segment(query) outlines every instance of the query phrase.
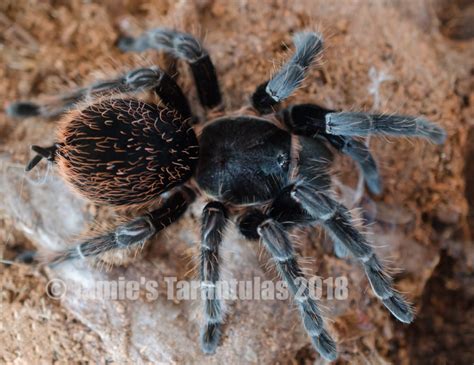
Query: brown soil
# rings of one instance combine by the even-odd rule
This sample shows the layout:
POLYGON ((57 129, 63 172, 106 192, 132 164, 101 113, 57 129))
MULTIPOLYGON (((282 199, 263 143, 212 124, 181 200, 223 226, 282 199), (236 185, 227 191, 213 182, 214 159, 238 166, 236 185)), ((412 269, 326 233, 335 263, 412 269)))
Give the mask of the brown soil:
MULTIPOLYGON (((146 29, 162 25, 178 28, 202 36, 217 68, 228 111, 240 108, 252 92, 273 70, 273 61, 281 61, 293 31, 316 27, 326 35, 326 52, 322 66, 313 70, 305 85, 289 102, 316 102, 334 108, 422 114, 443 125, 449 133, 448 143, 440 147, 417 141, 371 140, 371 146, 381 165, 384 182, 384 196, 371 199, 378 206, 378 220, 394 227, 393 232, 417 244, 413 251, 401 243, 396 254, 407 273, 397 275, 399 288, 410 294, 420 314, 412 326, 399 325, 373 300, 368 308, 372 331, 353 332, 354 321, 360 324, 361 318, 351 311, 337 318, 334 327, 345 350, 339 362, 423 364, 472 364, 474 360, 472 271, 474 258, 470 236, 474 221, 474 168, 473 164, 474 76, 473 5, 466 1, 424 1, 366 2, 301 0, 293 2, 274 0, 211 1, 106 1, 99 4, 89 2, 4 0, 0 5, 0 100, 5 102, 51 95, 136 66, 164 62, 152 51, 140 55, 122 54, 114 46, 119 34, 125 32, 135 35, 146 29), (375 105, 375 96, 368 91, 372 66, 379 73, 385 71, 391 77, 378 88, 379 105, 375 105)), ((44 291, 48 279, 42 269, 21 265, 3 265, 0 273, 1 291, 0 359, 1 363, 104 362, 112 358, 98 335, 71 315, 60 303, 49 298, 44 291)), ((0 112, 0 154, 14 163, 24 164, 30 156, 27 146, 32 144, 47 145, 53 142, 54 121, 31 119, 24 121, 13 120, 0 112)), ((6 211, 0 227, 0 257, 9 260, 17 251, 33 247, 6 211)), ((307 231, 307 244, 301 249, 304 256, 324 257, 325 264, 318 261, 324 271, 352 268, 331 257, 307 231)), ((298 352, 282 357, 292 362, 311 363, 318 356, 306 344, 298 352)), ((347 159, 341 159, 338 170, 345 185, 354 186, 353 167, 347 159)), ((195 106, 197 100, 189 78, 184 77, 179 80, 195 106)), ((357 302, 351 302, 351 309, 357 308, 357 302)))

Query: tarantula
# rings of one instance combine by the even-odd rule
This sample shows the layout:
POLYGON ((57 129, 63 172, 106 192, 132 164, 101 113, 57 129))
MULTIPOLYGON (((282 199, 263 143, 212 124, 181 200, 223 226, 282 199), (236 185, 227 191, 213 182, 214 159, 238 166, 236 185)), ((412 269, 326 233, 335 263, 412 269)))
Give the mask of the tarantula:
MULTIPOLYGON (((233 215, 240 231, 248 240, 260 239, 295 299, 304 327, 316 349, 324 358, 332 360, 337 357, 336 344, 326 329, 317 303, 306 289, 297 297, 297 279, 304 277, 288 232, 295 226, 322 225, 334 242, 336 254, 341 257, 351 253, 362 264, 374 293, 398 320, 409 324, 414 318, 412 308, 392 286, 392 282, 364 234, 354 227, 350 211, 331 196, 329 168, 335 151, 347 154, 357 163, 370 191, 375 194, 381 193, 381 182, 375 161, 366 145, 355 137, 374 135, 422 137, 441 145, 447 136, 442 128, 420 117, 335 111, 313 104, 299 104, 278 108, 302 83, 309 67, 324 49, 321 34, 301 31, 293 36, 294 50, 288 61, 268 80, 259 85, 251 97, 247 115, 222 116, 201 126, 176 80, 158 67, 138 68, 115 79, 98 82, 42 104, 25 101, 11 104, 7 111, 13 117, 43 116, 52 117, 71 110, 61 118, 55 144, 49 147, 31 147, 37 154, 26 167, 29 171, 43 158, 55 163, 64 179, 79 193, 94 202, 120 207, 138 205, 145 207, 162 198, 158 208, 119 226, 114 230, 89 239, 59 254, 55 260, 84 259, 112 250, 138 246, 181 217, 199 192, 209 200, 202 213, 200 272, 205 319, 200 338, 204 353, 214 353, 219 342, 223 320, 222 303, 215 293, 220 274, 219 251, 229 216, 233 215), (141 91, 152 91, 162 100, 160 105, 148 104, 129 95, 141 91), (91 102, 82 106, 75 104, 87 97, 91 102)), ((161 28, 149 31, 136 38, 122 37, 117 44, 122 51, 139 52, 149 48, 163 51, 174 58, 187 61, 194 79, 200 103, 204 109, 217 108, 222 100, 215 68, 208 53, 197 39, 186 33, 161 28)))

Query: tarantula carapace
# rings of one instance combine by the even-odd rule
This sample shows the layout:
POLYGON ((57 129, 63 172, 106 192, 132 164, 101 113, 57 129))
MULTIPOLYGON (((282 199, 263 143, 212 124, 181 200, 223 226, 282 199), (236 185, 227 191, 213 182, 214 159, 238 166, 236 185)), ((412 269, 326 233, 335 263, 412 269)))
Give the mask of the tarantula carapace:
MULTIPOLYGON (((420 117, 333 111, 314 104, 298 104, 279 109, 279 104, 301 85, 309 67, 323 50, 322 36, 311 31, 294 34, 294 51, 290 59, 267 81, 258 86, 250 99, 252 114, 216 118, 201 125, 175 79, 158 67, 140 68, 115 79, 98 82, 44 104, 21 102, 11 104, 8 109, 10 116, 55 116, 69 110, 61 119, 55 145, 45 148, 33 146, 36 155, 26 168, 31 170, 43 157, 55 163, 64 179, 78 192, 94 202, 118 206, 145 205, 155 201, 166 191, 159 207, 108 232, 80 243, 58 255, 55 261, 92 257, 110 250, 138 246, 181 217, 199 191, 209 200, 202 213, 200 277, 202 285, 205 320, 200 337, 203 352, 213 353, 218 346, 223 318, 222 302, 215 294, 220 275, 219 251, 229 216, 240 212, 234 221, 247 239, 260 239, 273 260, 277 270, 293 294, 305 328, 318 352, 327 359, 335 359, 337 355, 335 343, 326 329, 316 301, 305 288, 297 297, 297 279, 303 277, 288 231, 295 226, 321 225, 329 232, 338 254, 350 253, 362 264, 375 294, 396 318, 407 324, 413 320, 412 309, 398 292, 393 289, 392 282, 365 236, 354 227, 349 210, 330 195, 330 176, 328 171, 335 151, 348 155, 358 164, 370 191, 378 195, 382 189, 375 161, 366 145, 356 137, 374 135, 423 137, 439 145, 445 141, 445 130, 420 117), (139 91, 153 91, 162 100, 160 105, 145 103, 129 95, 139 91), (88 104, 77 105, 88 96, 88 104)), ((215 69, 209 55, 198 40, 188 34, 168 29, 153 29, 136 38, 124 37, 117 44, 122 50, 138 52, 149 48, 161 50, 189 64, 201 105, 207 110, 221 104, 221 94, 215 69)))

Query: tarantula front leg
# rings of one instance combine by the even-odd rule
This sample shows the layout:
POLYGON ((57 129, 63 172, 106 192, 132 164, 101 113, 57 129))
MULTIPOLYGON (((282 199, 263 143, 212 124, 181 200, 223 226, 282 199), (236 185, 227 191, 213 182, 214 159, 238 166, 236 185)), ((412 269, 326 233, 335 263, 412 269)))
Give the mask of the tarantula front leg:
POLYGON ((219 249, 222 242, 223 235, 227 222, 227 210, 220 202, 211 202, 206 205, 203 211, 201 234, 201 252, 200 273, 202 297, 204 307, 205 323, 201 332, 201 345, 204 352, 208 354, 214 353, 219 341, 221 333, 221 327, 223 320, 223 313, 222 302, 217 289, 217 285, 220 275, 220 266, 219 249))
POLYGON ((50 261, 52 265, 69 260, 95 257, 114 249, 130 249, 138 247, 157 233, 179 219, 187 209, 190 203, 194 200, 195 196, 194 191, 184 186, 167 198, 160 207, 146 214, 121 225, 110 232, 90 238, 71 248, 59 253, 50 261))
POLYGON ((296 183, 291 191, 291 195, 302 207, 328 230, 333 239, 344 246, 351 254, 361 262, 374 292, 392 314, 400 321, 406 323, 410 323, 413 319, 414 315, 411 307, 400 294, 393 289, 392 284, 392 280, 386 272, 365 237, 355 228, 351 222, 351 216, 346 207, 332 199, 326 194, 316 190, 310 186, 304 183, 296 183))
POLYGON ((367 186, 372 193, 379 194, 382 192, 382 185, 376 161, 365 144, 351 137, 333 135, 326 133, 325 124, 325 116, 333 111, 314 104, 299 104, 297 105, 292 105, 282 110, 278 114, 279 117, 292 133, 309 137, 316 138, 321 137, 325 139, 335 148, 339 151, 347 155, 357 163, 362 173, 367 186))
POLYGON ((189 65, 193 75, 201 105, 207 108, 211 108, 220 104, 222 99, 215 68, 208 53, 201 43, 191 35, 186 33, 164 28, 157 28, 146 32, 136 38, 128 37, 123 37, 118 41, 118 46, 122 51, 129 52, 141 52, 147 49, 152 49, 161 50, 170 54, 176 58, 185 60, 189 65))
POLYGON ((320 34, 312 32, 301 32, 294 35, 293 40, 295 46, 295 50, 292 56, 271 79, 258 86, 251 98, 251 102, 253 107, 262 114, 267 114, 272 112, 274 108, 282 101, 290 96, 302 83, 306 75, 308 68, 311 64, 321 53, 323 49, 323 40, 320 34))
POLYGON ((404 136, 425 138, 436 144, 443 144, 446 138, 446 133, 443 128, 421 117, 397 115, 372 114, 357 112, 338 112, 324 108, 314 104, 301 104, 291 106, 287 109, 282 111, 280 115, 287 126, 297 134, 307 135, 309 136, 324 133, 328 135, 355 137, 364 137, 372 135, 380 135, 400 137, 404 136))
POLYGON ((51 98, 42 104, 28 101, 22 101, 13 103, 8 106, 6 110, 7 114, 13 117, 23 118, 34 116, 53 117, 61 114, 71 108, 77 103, 89 96, 98 96, 110 93, 138 92, 152 90, 156 93, 167 107, 177 111, 185 118, 191 117, 191 110, 187 99, 178 85, 170 76, 158 67, 151 67, 149 68, 138 68, 114 79, 100 81, 61 96, 51 98))
POLYGON ((445 143, 446 133, 441 127, 425 119, 417 117, 394 115, 374 115, 362 113, 338 112, 313 104, 300 104, 291 106, 279 112, 279 116, 287 127, 294 133, 315 138, 319 136, 328 140, 332 146, 356 161, 360 167, 367 185, 371 192, 377 194, 381 193, 381 181, 375 160, 366 146, 352 137, 363 137, 371 135, 405 136, 426 138, 437 144, 445 143))
POLYGON ((429 121, 421 117, 398 115, 372 114, 353 112, 337 112, 335 113, 328 113, 325 118, 326 132, 329 134, 343 136, 358 136, 381 135, 401 137, 404 136, 425 138, 436 144, 443 144, 446 139, 446 133, 444 129, 429 121))
POLYGON ((313 344, 319 353, 325 358, 329 360, 333 360, 337 357, 336 344, 324 327, 324 322, 319 309, 317 302, 311 295, 303 273, 297 261, 296 254, 292 243, 286 231, 285 226, 274 219, 256 210, 250 210, 239 219, 239 229, 247 238, 252 239, 261 238, 264 245, 267 250, 271 255, 274 261, 280 276, 287 282, 289 289, 294 296, 301 315, 303 324, 311 339, 313 344))

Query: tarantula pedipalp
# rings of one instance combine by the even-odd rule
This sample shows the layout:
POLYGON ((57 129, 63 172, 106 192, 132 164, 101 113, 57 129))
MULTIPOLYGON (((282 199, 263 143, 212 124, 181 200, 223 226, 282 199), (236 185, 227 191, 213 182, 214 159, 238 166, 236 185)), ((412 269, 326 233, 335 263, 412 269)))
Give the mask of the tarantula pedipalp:
MULTIPOLYGON (((196 190, 202 192, 209 200, 203 211, 201 237, 201 276, 205 319, 201 335, 201 345, 204 352, 214 353, 219 342, 223 317, 222 304, 215 291, 220 277, 219 251, 229 215, 240 210, 236 222, 241 232, 247 239, 260 239, 271 256, 279 273, 295 296, 299 288, 297 282, 303 275, 288 231, 295 226, 323 225, 333 239, 336 253, 350 252, 363 266, 375 294, 396 318, 407 324, 413 320, 413 310, 392 286, 392 282, 364 235, 353 226, 349 210, 331 197, 329 172, 334 150, 349 155, 358 164, 370 191, 380 194, 381 184, 375 161, 365 144, 352 137, 379 135, 424 137, 439 145, 445 141, 444 129, 420 117, 339 112, 313 104, 296 104, 279 110, 279 104, 300 86, 310 65, 323 50, 323 42, 319 33, 304 32, 294 35, 295 50, 292 56, 271 79, 258 86, 250 99, 255 115, 224 116, 207 122, 197 134, 199 125, 186 98, 175 80, 158 67, 136 69, 113 80, 101 81, 63 96, 48 104, 21 102, 11 104, 7 111, 12 117, 55 116, 71 109, 61 120, 56 143, 48 148, 32 147, 37 154, 26 168, 30 171, 43 157, 57 164, 60 173, 74 189, 94 202, 120 207, 138 204, 146 206, 166 192, 170 192, 159 207, 111 231, 85 241, 58 254, 56 261, 92 257, 110 250, 138 246, 164 228, 180 218, 194 199, 196 190), (154 91, 165 106, 148 104, 130 96, 120 97, 106 94, 130 94, 143 90, 154 91), (83 108, 75 105, 86 96, 92 96, 92 102, 83 108)), ((215 69, 207 52, 197 40, 188 34, 160 28, 145 33, 137 38, 122 38, 118 46, 125 51, 141 51, 148 48, 161 50, 189 63, 195 82, 200 102, 206 110, 221 104, 221 95, 215 69)), ((308 293, 307 287, 295 299, 305 328, 318 352, 327 359, 335 359, 337 355, 335 343, 325 328, 317 303, 308 293)))

